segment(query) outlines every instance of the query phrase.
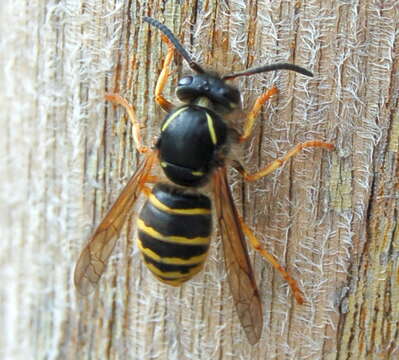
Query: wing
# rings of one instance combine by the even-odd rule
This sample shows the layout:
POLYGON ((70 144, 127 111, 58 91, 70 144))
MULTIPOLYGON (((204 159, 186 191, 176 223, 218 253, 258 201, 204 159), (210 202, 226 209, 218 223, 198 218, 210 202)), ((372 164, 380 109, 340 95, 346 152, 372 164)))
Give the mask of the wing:
POLYGON ((74 283, 79 292, 83 295, 89 294, 95 287, 104 271, 108 259, 114 247, 119 234, 131 210, 141 191, 140 184, 144 183, 153 165, 156 158, 156 152, 150 152, 143 161, 139 164, 138 168, 104 218, 93 234, 89 241, 82 251, 76 265, 74 275, 74 283))
POLYGON ((231 290, 240 321, 248 339, 249 343, 253 344, 257 343, 261 335, 263 323, 262 308, 260 298, 247 252, 244 234, 241 228, 238 213, 233 201, 228 182, 225 167, 218 167, 213 176, 213 188, 218 221, 222 237, 225 260, 231 290))

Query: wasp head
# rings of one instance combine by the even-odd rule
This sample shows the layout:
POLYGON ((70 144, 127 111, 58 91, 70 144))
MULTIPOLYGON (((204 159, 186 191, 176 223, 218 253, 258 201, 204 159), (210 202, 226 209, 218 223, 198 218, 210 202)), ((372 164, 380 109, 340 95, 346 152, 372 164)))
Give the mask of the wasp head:
POLYGON ((212 106, 217 112, 228 113, 239 107, 241 103, 241 99, 240 92, 234 87, 228 84, 218 76, 207 73, 203 73, 188 75, 180 79, 177 86, 176 93, 177 97, 183 102, 190 103, 195 103, 200 99, 205 97, 211 102, 212 106))

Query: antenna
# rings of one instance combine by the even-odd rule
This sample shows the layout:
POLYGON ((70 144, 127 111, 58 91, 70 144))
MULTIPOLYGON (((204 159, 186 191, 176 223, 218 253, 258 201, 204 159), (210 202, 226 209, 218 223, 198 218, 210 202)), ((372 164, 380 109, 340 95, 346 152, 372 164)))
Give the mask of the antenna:
POLYGON ((313 73, 306 69, 302 67, 293 64, 287 63, 278 63, 276 64, 266 65, 250 69, 240 72, 226 75, 221 78, 224 80, 231 80, 237 77, 242 76, 249 76, 255 74, 272 71, 279 70, 288 70, 297 72, 302 74, 306 76, 313 77, 313 73))
POLYGON ((188 53, 180 43, 169 28, 165 25, 161 23, 157 20, 150 17, 143 17, 143 20, 153 26, 157 28, 164 33, 164 34, 172 43, 181 56, 187 61, 190 67, 191 68, 198 73, 203 73, 205 72, 200 65, 193 61, 188 53))

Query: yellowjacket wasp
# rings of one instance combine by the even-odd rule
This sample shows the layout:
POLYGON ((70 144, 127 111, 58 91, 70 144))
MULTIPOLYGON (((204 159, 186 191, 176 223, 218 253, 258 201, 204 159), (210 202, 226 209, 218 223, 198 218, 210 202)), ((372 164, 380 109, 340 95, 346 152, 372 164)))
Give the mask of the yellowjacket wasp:
MULTIPOLYGON (((263 66, 237 73, 221 76, 206 71, 191 59, 187 52, 168 28, 153 18, 144 17, 144 21, 157 28, 163 33, 163 39, 168 46, 168 52, 155 90, 155 101, 168 113, 162 123, 160 135, 154 147, 149 149, 142 144, 139 122, 136 118, 133 107, 121 96, 114 94, 106 95, 107 99, 125 108, 133 124, 133 134, 137 150, 145 156, 135 172, 82 251, 75 268, 74 281, 80 294, 87 294, 97 285, 123 226, 140 194, 144 193, 147 199, 137 219, 138 244, 146 265, 158 280, 173 286, 178 286, 191 278, 202 269, 208 252, 212 228, 212 206, 210 198, 199 191, 200 186, 211 184, 217 220, 222 237, 226 267, 237 312, 249 342, 254 345, 260 338, 263 322, 261 301, 247 252, 245 236, 249 239, 251 245, 278 270, 290 286, 298 303, 303 303, 303 295, 296 282, 270 253, 265 250, 249 228, 241 219, 234 204, 227 177, 226 160, 232 143, 243 143, 251 136, 255 119, 264 103, 278 91, 275 87, 260 96, 246 118, 243 134, 239 135, 225 122, 225 115, 240 108, 240 91, 226 82, 240 76, 247 76, 273 70, 291 70, 307 76, 314 76, 308 70, 292 64, 282 63, 263 66), (195 73, 181 78, 176 89, 176 95, 184 104, 176 107, 162 95, 169 73, 169 69, 175 50, 183 57, 195 73), (161 182, 151 172, 157 162, 170 182, 161 182), (156 183, 151 189, 146 183, 156 183)), ((248 174, 238 161, 234 161, 233 165, 247 181, 254 181, 269 174, 281 166, 290 158, 306 147, 319 147, 329 150, 334 149, 334 145, 319 141, 309 141, 296 146, 284 156, 254 174, 248 174)))

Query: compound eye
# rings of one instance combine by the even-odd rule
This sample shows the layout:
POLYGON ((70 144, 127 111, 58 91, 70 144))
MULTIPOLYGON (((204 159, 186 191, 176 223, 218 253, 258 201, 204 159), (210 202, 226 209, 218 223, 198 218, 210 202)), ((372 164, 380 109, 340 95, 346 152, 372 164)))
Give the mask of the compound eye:
POLYGON ((192 84, 193 80, 193 77, 191 76, 186 76, 179 80, 178 85, 179 86, 187 86, 191 84, 192 84))

